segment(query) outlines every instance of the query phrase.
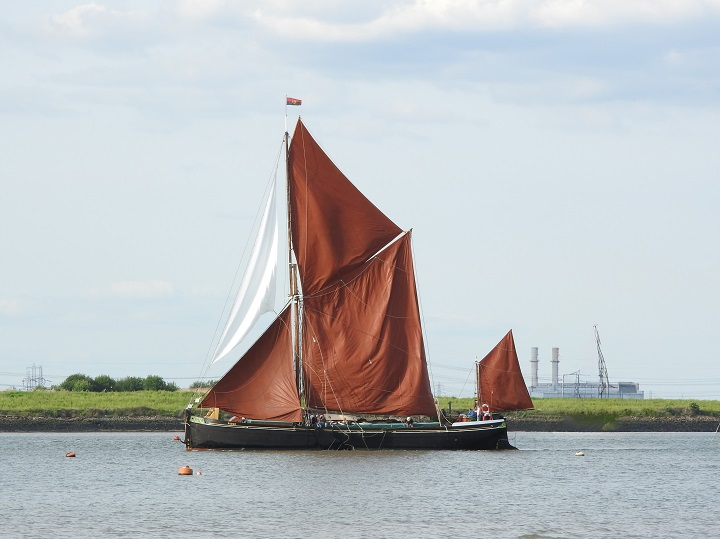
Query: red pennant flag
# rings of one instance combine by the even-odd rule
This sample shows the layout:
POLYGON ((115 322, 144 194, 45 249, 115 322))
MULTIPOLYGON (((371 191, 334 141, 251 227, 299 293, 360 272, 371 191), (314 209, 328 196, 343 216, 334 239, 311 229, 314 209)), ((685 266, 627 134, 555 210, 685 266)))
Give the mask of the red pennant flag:
POLYGON ((298 106, 302 104, 302 100, 300 99, 292 98, 288 97, 286 103, 286 105, 293 105, 298 106))

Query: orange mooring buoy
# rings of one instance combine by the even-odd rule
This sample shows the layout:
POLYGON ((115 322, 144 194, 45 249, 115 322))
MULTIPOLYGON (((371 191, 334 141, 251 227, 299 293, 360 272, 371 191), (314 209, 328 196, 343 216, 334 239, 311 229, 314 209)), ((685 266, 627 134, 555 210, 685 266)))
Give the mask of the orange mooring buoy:
POLYGON ((175 435, 173 438, 173 440, 177 441, 181 439, 180 438, 178 435, 175 435))
POLYGON ((193 470, 188 466, 184 466, 178 469, 178 475, 193 475, 193 470))
POLYGON ((66 457, 74 457, 77 455, 73 452, 68 452, 66 455, 66 457))

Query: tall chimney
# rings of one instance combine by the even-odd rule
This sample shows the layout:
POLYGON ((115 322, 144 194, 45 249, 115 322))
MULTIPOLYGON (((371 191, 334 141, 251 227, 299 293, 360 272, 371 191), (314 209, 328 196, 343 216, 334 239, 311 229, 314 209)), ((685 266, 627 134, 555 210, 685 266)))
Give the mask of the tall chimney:
POLYGON ((531 347, 531 387, 538 387, 538 347, 531 347))
POLYGON ((552 383, 555 390, 559 384, 558 376, 559 354, 559 347, 552 347, 552 361, 551 359, 552 366, 552 383))

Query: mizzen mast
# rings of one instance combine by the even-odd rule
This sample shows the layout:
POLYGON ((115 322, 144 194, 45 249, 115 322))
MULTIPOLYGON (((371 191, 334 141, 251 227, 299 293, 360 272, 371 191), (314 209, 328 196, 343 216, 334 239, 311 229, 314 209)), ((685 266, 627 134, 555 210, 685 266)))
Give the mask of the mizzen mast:
POLYGON ((290 177, 291 173, 290 158, 290 140, 289 133, 287 129, 287 106, 286 109, 286 125, 285 138, 286 160, 286 177, 287 215, 288 257, 289 295, 291 303, 292 319, 292 354, 296 385, 300 399, 303 400, 302 389, 302 374, 300 336, 300 321, 299 294, 297 265, 293 260, 293 250, 291 217, 290 188, 290 177))

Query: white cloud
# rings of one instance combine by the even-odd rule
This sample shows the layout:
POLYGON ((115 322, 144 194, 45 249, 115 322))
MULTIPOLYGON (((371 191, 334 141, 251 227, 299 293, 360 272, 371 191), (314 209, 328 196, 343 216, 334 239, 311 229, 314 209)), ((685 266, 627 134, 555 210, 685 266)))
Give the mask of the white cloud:
POLYGON ((47 20, 47 28, 53 34, 74 39, 83 39, 103 37, 109 34, 114 33, 126 26, 132 26, 147 21, 150 17, 150 13, 138 11, 119 11, 94 2, 93 3, 83 4, 58 14, 50 15, 47 20))
POLYGON ((0 298, 0 316, 15 317, 22 316, 29 313, 33 310, 33 305, 26 301, 14 299, 0 298))
POLYGON ((684 62, 685 58, 683 52, 675 50, 670 50, 664 55, 664 59, 665 63, 671 66, 681 66, 684 62))
POLYGON ((151 299, 174 296, 175 292, 174 286, 170 283, 165 281, 126 281, 112 284, 110 288, 112 295, 117 297, 137 299, 151 299))
POLYGON ((183 18, 189 20, 202 20, 222 13, 232 8, 232 4, 224 0, 183 0, 177 8, 178 14, 183 18))
POLYGON ((542 26, 571 28, 598 27, 629 23, 650 24, 677 23, 683 20, 701 18, 713 12, 717 14, 720 10, 720 1, 716 0, 602 0, 598 1, 584 0, 551 0, 540 3, 534 13, 533 19, 542 26))
POLYGON ((576 29, 595 27, 601 28, 630 23, 642 25, 672 23, 720 14, 720 0, 541 0, 416 0, 412 2, 391 2, 382 4, 382 10, 371 20, 346 24, 328 19, 318 12, 312 14, 309 9, 300 14, 288 14, 287 10, 274 10, 265 6, 251 15, 258 23, 275 33, 299 40, 362 42, 427 31, 457 31, 473 33, 535 28, 576 29))
POLYGON ((557 75, 551 78, 537 80, 530 84, 513 82, 509 83, 499 82, 492 85, 491 96, 500 103, 516 102, 518 103, 545 102, 575 103, 592 101, 603 98, 613 89, 605 80, 586 77, 569 75, 563 76, 557 75))
POLYGON ((226 0, 185 0, 174 6, 174 11, 169 12, 152 3, 142 7, 152 11, 129 10, 121 11, 96 2, 81 4, 66 11, 48 16, 46 23, 53 34, 74 39, 100 38, 152 24, 156 33, 171 24, 173 18, 197 26, 222 24, 230 27, 255 25, 284 39, 292 41, 337 42, 368 42, 424 32, 461 32, 474 33, 529 29, 565 29, 606 28, 625 24, 654 25, 704 19, 720 15, 720 0, 419 0, 364 3, 362 14, 358 14, 356 6, 323 1, 289 4, 283 1, 248 2, 233 2, 226 0))

